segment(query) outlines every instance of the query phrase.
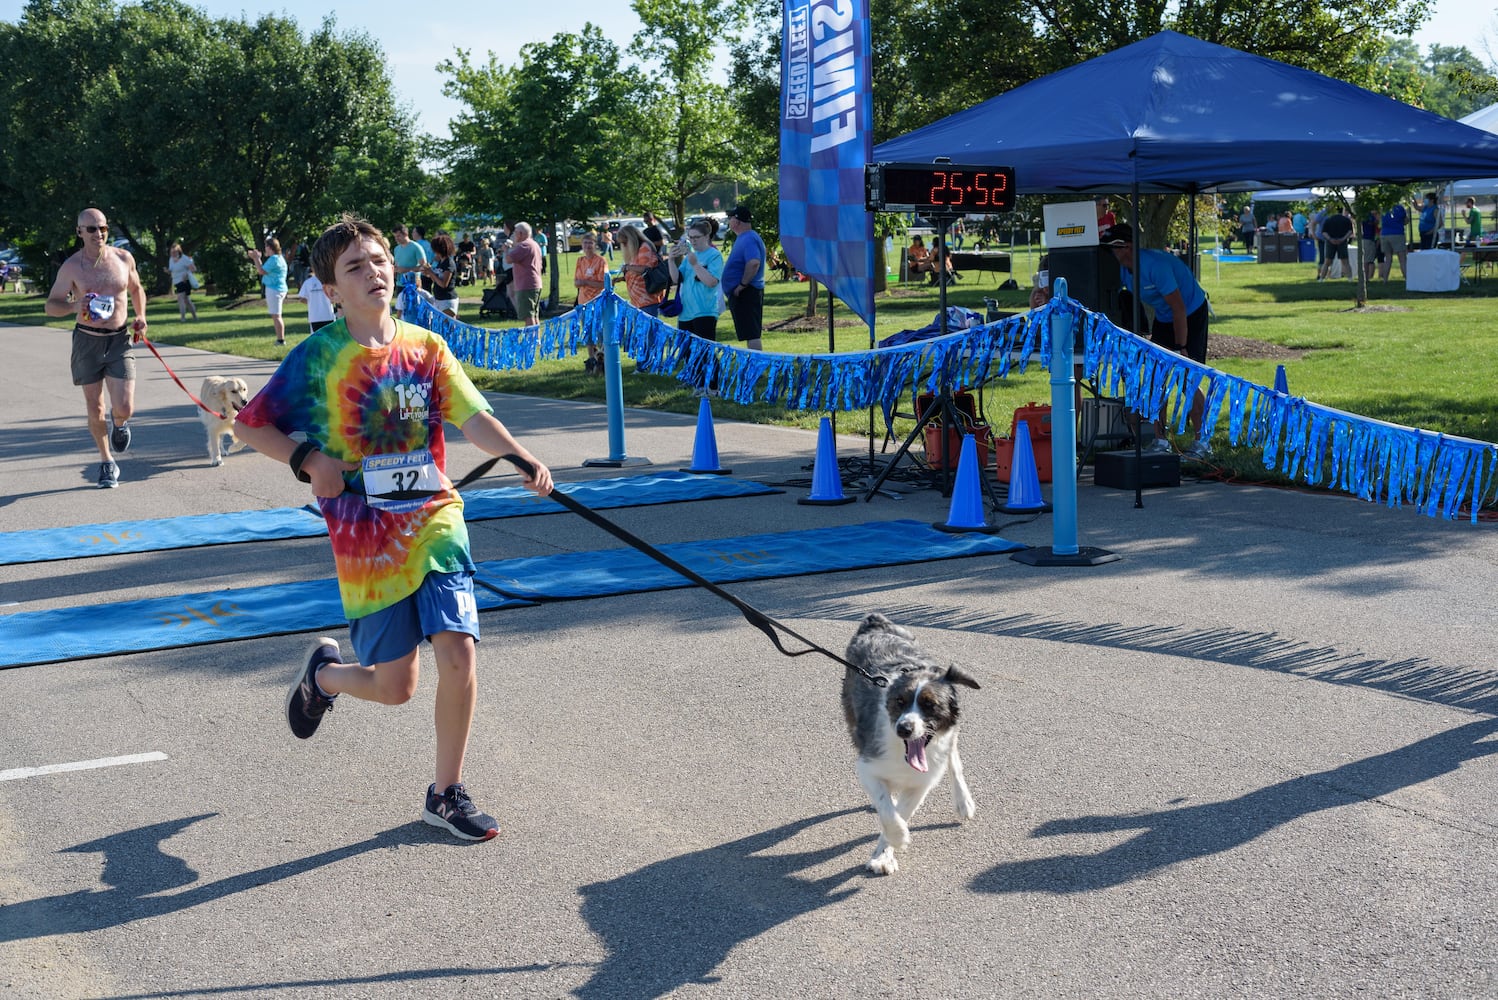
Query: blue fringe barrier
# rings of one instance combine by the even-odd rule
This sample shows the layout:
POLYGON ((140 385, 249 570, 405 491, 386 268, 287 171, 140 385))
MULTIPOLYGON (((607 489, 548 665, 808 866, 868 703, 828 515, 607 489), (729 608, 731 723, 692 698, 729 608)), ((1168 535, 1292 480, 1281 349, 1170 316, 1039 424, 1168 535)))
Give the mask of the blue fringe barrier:
POLYGON ((630 307, 624 299, 615 303, 615 330, 603 330, 603 298, 533 327, 493 331, 456 322, 407 289, 406 318, 442 334, 461 361, 489 370, 529 369, 540 358, 564 358, 613 335, 642 372, 671 376, 698 387, 715 378, 721 396, 742 404, 763 402, 791 409, 820 411, 880 408, 889 422, 900 397, 913 390, 967 389, 1027 368, 1033 356, 1043 369, 1048 367, 1051 318, 1061 311, 1071 314, 1084 333, 1084 375, 1123 400, 1130 410, 1183 431, 1196 388, 1205 391, 1204 426, 1212 431, 1225 414, 1229 443, 1262 449, 1264 467, 1309 485, 1326 487, 1392 507, 1410 505, 1426 516, 1454 519, 1466 507, 1474 524, 1481 506, 1493 498, 1498 451, 1495 444, 1385 423, 1315 404, 1216 370, 1159 347, 1068 299, 998 322, 900 346, 848 353, 793 355, 756 351, 701 339, 630 307))

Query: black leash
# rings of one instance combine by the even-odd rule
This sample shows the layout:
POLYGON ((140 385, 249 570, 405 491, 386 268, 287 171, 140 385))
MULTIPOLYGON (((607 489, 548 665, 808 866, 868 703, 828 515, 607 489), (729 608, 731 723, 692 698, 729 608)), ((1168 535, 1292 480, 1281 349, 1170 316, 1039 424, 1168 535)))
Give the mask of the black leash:
MULTIPOLYGON (((551 499, 644 554, 718 597, 735 606, 747 621, 766 635, 781 654, 790 657, 820 653, 860 674, 878 687, 888 687, 889 680, 849 661, 804 637, 735 596, 560 490, 552 489, 551 499), (809 647, 792 652, 783 645, 776 630, 809 647)), ((529 479, 534 475, 534 468, 526 461, 514 455, 504 455, 503 459, 513 464, 529 479)), ((458 485, 462 486, 480 477, 494 465, 497 459, 490 459, 465 476, 458 485)))

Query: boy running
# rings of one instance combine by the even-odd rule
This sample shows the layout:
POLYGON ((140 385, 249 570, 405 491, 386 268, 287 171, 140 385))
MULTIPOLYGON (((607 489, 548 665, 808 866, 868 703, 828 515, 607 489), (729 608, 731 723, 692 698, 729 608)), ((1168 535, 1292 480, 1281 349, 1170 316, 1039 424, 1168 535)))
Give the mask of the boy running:
POLYGON ((309 482, 328 525, 343 605, 357 662, 344 662, 337 641, 318 638, 288 692, 285 712, 294 736, 310 738, 340 693, 384 704, 404 704, 417 689, 420 641, 430 639, 437 665, 435 782, 427 790, 422 819, 466 840, 489 840, 499 833, 496 821, 475 807, 462 782, 462 769, 476 697, 476 643, 479 632, 462 500, 445 473, 444 421, 457 425, 471 442, 492 455, 516 454, 536 468, 525 486, 543 497, 553 489, 550 472, 514 440, 464 373, 441 337, 389 315, 395 280, 392 253, 381 232, 363 219, 346 215, 315 242, 310 263, 328 295, 343 306, 343 318, 313 334, 290 352, 265 387, 236 418, 238 436, 266 456, 289 464, 298 478, 309 482))

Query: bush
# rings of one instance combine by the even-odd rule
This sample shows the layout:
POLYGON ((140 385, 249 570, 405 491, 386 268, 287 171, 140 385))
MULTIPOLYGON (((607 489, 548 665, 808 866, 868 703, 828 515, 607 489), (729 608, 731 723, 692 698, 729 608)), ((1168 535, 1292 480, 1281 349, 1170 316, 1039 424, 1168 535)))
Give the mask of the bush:
POLYGON ((246 258, 243 248, 234 243, 224 242, 204 246, 194 257, 205 286, 218 296, 228 298, 243 297, 256 287, 256 273, 246 258))

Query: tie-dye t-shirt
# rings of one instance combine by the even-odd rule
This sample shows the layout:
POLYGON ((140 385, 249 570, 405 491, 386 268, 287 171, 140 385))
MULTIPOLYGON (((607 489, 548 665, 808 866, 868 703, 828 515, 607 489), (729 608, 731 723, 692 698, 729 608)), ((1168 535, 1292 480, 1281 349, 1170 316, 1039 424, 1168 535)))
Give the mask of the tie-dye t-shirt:
POLYGON ((326 455, 357 464, 372 456, 401 455, 428 449, 439 474, 441 492, 404 513, 375 508, 365 499, 362 470, 344 474, 350 489, 334 499, 317 499, 328 526, 345 614, 351 621, 391 606, 415 591, 428 573, 473 570, 461 498, 446 475, 444 421, 460 426, 477 413, 491 410, 439 335, 397 320, 395 338, 388 347, 370 350, 352 340, 342 319, 316 332, 291 351, 263 389, 236 418, 251 426, 273 425, 287 435, 300 431, 326 455))

